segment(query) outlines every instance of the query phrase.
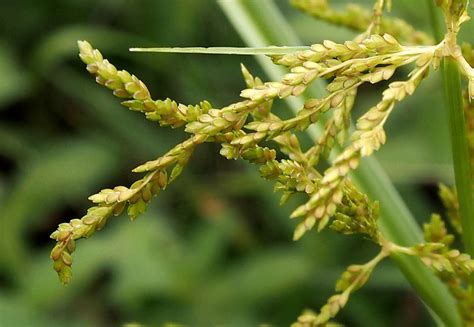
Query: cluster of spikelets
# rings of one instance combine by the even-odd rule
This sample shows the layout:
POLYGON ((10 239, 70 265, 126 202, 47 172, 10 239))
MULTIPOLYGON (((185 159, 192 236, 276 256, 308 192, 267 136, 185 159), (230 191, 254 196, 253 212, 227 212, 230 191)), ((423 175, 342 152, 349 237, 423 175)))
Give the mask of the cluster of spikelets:
MULTIPOLYGON (((322 326, 327 324, 348 301, 350 294, 364 285, 379 262, 395 252, 419 257, 445 281, 458 301, 459 310, 466 322, 474 322, 473 311, 474 300, 465 285, 469 275, 474 268, 474 260, 451 247, 453 239, 438 216, 433 216, 431 223, 425 226, 425 243, 410 247, 404 247, 391 243, 382 236, 378 228, 379 205, 357 189, 348 177, 349 172, 357 168, 361 159, 378 150, 386 141, 384 125, 397 103, 412 95, 431 69, 436 69, 446 52, 443 43, 433 46, 403 46, 398 42, 397 37, 413 43, 430 43, 430 38, 399 20, 385 20, 380 17, 384 1, 377 1, 373 16, 369 16, 359 7, 351 6, 345 11, 333 11, 324 0, 293 0, 296 5, 321 18, 359 30, 370 29, 369 35, 340 44, 329 41, 313 45, 306 50, 288 54, 270 56, 274 63, 288 68, 289 72, 278 82, 265 82, 254 76, 242 65, 242 71, 247 87, 241 94, 243 100, 220 109, 215 108, 206 100, 195 106, 180 104, 170 99, 153 100, 144 82, 124 70, 118 70, 86 41, 79 41, 80 57, 98 83, 108 88, 131 110, 141 112, 148 119, 173 128, 183 127, 191 136, 160 157, 142 164, 132 171, 145 175, 129 187, 121 186, 103 190, 89 198, 94 204, 82 218, 61 224, 51 236, 57 242, 50 255, 62 283, 70 282, 72 259, 76 240, 90 236, 105 225, 109 217, 120 215, 125 209, 132 220, 145 211, 149 201, 180 175, 198 145, 208 141, 218 143, 222 146, 220 154, 228 159, 242 159, 257 165, 263 178, 275 181, 275 191, 282 191, 281 204, 297 192, 307 194, 308 200, 294 211, 290 217, 302 219, 295 229, 294 240, 316 226, 319 231, 330 224, 330 229, 343 234, 363 234, 381 247, 380 253, 365 265, 350 265, 336 284, 337 294, 331 297, 318 314, 306 311, 294 326, 322 326), (379 102, 358 118, 355 129, 350 136, 352 110, 359 85, 389 81, 397 70, 408 65, 412 67, 407 80, 389 82, 379 102), (271 112, 273 100, 302 95, 312 82, 318 79, 327 79, 327 95, 317 99, 308 99, 298 113, 290 119, 281 119, 271 112), (304 130, 320 120, 325 122, 325 126, 319 138, 311 148, 303 150, 295 132, 304 130), (328 160, 334 147, 342 149, 324 173, 317 169, 321 158, 328 160), (397 38, 387 33, 379 35, 379 31, 393 31, 397 38), (355 14, 361 14, 358 21, 353 20, 355 14), (262 146, 263 141, 272 145, 262 146)), ((448 209, 448 215, 455 229, 460 233, 459 212, 455 191, 442 186, 441 196, 448 209)), ((472 112, 472 107, 468 104, 465 111, 472 112)))

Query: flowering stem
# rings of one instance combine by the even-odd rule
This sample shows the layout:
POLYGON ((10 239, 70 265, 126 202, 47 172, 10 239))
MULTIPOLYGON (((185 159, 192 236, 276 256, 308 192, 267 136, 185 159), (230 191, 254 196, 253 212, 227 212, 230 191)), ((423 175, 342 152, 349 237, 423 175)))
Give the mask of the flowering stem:
MULTIPOLYGON (((375 159, 370 157, 365 159, 357 171, 352 175, 352 179, 367 192, 372 199, 378 199, 382 204, 382 213, 380 221, 380 226, 383 234, 388 240, 401 245, 413 245, 423 240, 421 230, 380 165, 375 159)), ((274 44, 278 45, 282 44, 295 45, 301 44, 281 15, 277 11, 273 2, 266 0, 253 1, 233 0, 220 0, 219 4, 226 14, 234 27, 249 46, 258 47, 274 44)), ((416 290, 419 295, 428 306, 435 319, 439 318, 448 326, 463 326, 452 297, 442 283, 416 258, 395 254, 391 256, 416 290)), ((271 79, 278 80, 282 73, 282 68, 275 65, 265 58, 257 57, 257 60, 271 79)), ((320 83, 313 83, 316 89, 308 90, 312 97, 320 97, 324 91, 324 86, 320 83)), ((320 124, 311 126, 308 130, 309 136, 316 140, 322 129, 320 124)), ((292 110, 297 111, 303 106, 300 99, 291 96, 289 105, 292 110)))

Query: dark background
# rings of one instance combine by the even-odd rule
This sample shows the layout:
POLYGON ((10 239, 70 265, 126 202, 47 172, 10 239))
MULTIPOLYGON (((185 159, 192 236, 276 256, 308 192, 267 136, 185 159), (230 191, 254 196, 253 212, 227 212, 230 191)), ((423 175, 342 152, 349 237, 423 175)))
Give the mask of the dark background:
MULTIPOLYGON (((236 101, 243 86, 239 65, 241 61, 259 76, 266 78, 252 57, 130 53, 127 48, 135 46, 245 46, 215 1, 113 0, 25 0, 1 3, 0 9, 0 164, 0 326, 109 326, 134 322, 155 325, 173 322, 198 326, 218 325, 255 326, 261 323, 285 326, 290 324, 304 308, 318 309, 332 293, 334 283, 346 265, 368 261, 378 249, 363 238, 339 236, 329 231, 310 233, 297 243, 290 240, 295 222, 288 219, 289 214, 304 198, 297 198, 281 209, 278 205, 279 195, 272 192, 273 183, 260 180, 257 167, 240 162, 228 162, 218 154, 219 147, 211 144, 202 145, 194 155, 183 175, 151 203, 146 213, 132 224, 125 215, 111 219, 105 229, 89 239, 78 241, 71 284, 65 287, 60 284, 48 256, 54 242, 48 237, 59 223, 81 216, 90 205, 86 197, 103 188, 130 184, 138 177, 129 171, 137 165, 158 156, 186 137, 183 131, 160 127, 137 113, 127 111, 106 89, 96 84, 77 56, 76 40, 88 40, 119 68, 124 68, 140 77, 148 86, 155 99, 170 97, 182 103, 196 103, 206 98, 217 108, 236 101)), ((417 218, 426 222, 431 212, 442 210, 436 194, 438 181, 453 183, 447 125, 437 73, 420 87, 416 95, 400 104, 387 125, 388 143, 377 155, 417 218)), ((353 326, 428 326, 432 323, 425 309, 395 266, 388 261, 379 266, 369 283, 353 296, 337 320, 353 326)), ((278 6, 307 45, 327 39, 342 41, 355 37, 352 32, 316 21, 291 8, 284 0, 276 0, 278 6)), ((393 13, 429 33, 428 15, 422 1, 395 0, 393 13)), ((359 113, 380 98, 382 88, 362 89, 357 105, 359 113)), ((465 35, 473 31, 472 23, 467 23, 465 35)), ((402 71, 395 78, 405 78, 407 71, 402 71)), ((372 1, 361 1, 362 5, 371 6, 372 1)))

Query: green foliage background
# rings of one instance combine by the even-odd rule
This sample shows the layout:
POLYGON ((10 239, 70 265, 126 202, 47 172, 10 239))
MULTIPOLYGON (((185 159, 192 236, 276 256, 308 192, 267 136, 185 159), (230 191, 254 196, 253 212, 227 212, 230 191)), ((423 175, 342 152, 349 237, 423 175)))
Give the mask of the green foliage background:
MULTIPOLYGON (((155 98, 170 97, 184 103, 194 103, 207 98, 216 108, 235 101, 244 85, 238 64, 243 61, 253 72, 265 78, 252 57, 128 53, 128 48, 134 46, 244 46, 214 0, 140 0, 57 0, 43 1, 25 0, 0 4, 0 20, 4 26, 0 36, 0 326, 102 326, 138 322, 153 325, 171 322, 205 326, 218 324, 248 326, 264 323, 288 326, 305 307, 317 309, 333 291, 333 284, 346 265, 367 260, 377 249, 358 237, 342 237, 328 231, 319 234, 312 232, 297 243, 290 241, 294 224, 288 217, 298 198, 282 209, 270 183, 259 179, 257 168, 240 162, 229 162, 219 155, 216 145, 203 145, 194 155, 185 173, 153 202, 146 214, 133 223, 124 216, 111 220, 105 229, 88 240, 79 242, 75 257, 73 282, 66 288, 59 283, 48 256, 53 242, 48 237, 60 222, 81 216, 88 206, 87 196, 107 186, 127 185, 137 178, 129 171, 135 166, 161 154, 184 137, 184 131, 162 128, 127 110, 106 90, 94 83, 77 56, 76 40, 87 39, 117 66, 134 73, 146 82, 155 98)), ((400 105, 388 125, 388 143, 377 155, 420 222, 426 220, 430 212, 442 210, 436 196, 436 183, 440 180, 451 184, 453 180, 446 118, 438 78, 432 76, 414 96, 400 105)), ((371 326, 422 326, 431 324, 427 313, 394 264, 387 262, 377 269, 368 285, 354 296, 338 319, 351 326, 365 325, 369 321, 371 326)), ((285 0, 276 0, 286 17, 308 45, 328 38, 341 42, 354 36, 350 31, 317 22, 289 7, 285 0)), ((429 31, 424 3, 414 4, 413 0, 396 0, 392 14, 401 16, 419 28, 429 31)), ((365 107, 377 101, 382 89, 362 90, 357 106, 365 107)), ((463 33, 473 41, 474 29, 468 22, 463 33)), ((358 1, 370 7, 372 1, 358 1)))

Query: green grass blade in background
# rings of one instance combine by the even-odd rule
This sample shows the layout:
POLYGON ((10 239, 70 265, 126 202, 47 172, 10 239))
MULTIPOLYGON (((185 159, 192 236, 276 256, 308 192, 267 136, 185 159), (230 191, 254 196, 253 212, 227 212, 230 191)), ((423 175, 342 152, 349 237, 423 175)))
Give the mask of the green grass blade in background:
POLYGON ((102 175, 107 171, 113 170, 117 163, 114 159, 113 153, 109 152, 106 148, 99 146, 90 146, 86 141, 71 139, 51 147, 48 151, 42 151, 40 155, 29 158, 24 158, 25 163, 17 177, 15 187, 9 190, 8 195, 0 206, 0 223, 2 235, 0 239, 0 265, 5 265, 5 270, 11 270, 15 279, 25 279, 24 271, 28 269, 27 263, 23 258, 27 257, 28 251, 26 244, 21 241, 28 230, 38 226, 42 222, 38 218, 51 212, 62 205, 73 202, 79 196, 86 196, 91 188, 96 186, 97 182, 103 180, 102 175), (60 196, 51 196, 57 194, 60 190, 60 196), (94 158, 93 162, 89 162, 90 158, 94 158))
POLYGON ((31 78, 31 74, 24 69, 17 61, 10 48, 0 40, 0 111, 8 104, 18 100, 28 95, 32 87, 33 82, 31 78))
MULTIPOLYGON (((383 234, 390 240, 399 244, 408 245, 422 241, 422 235, 419 227, 386 174, 374 158, 366 158, 361 163, 360 167, 352 176, 353 180, 372 198, 380 201, 382 215, 380 225, 383 234)), ((298 38, 290 32, 290 28, 272 1, 268 0, 253 1, 237 0, 222 0, 218 2, 230 21, 244 40, 247 45, 254 47, 285 44, 294 45, 300 44, 298 38)), ((392 257, 422 299, 441 320, 448 326, 461 326, 460 319, 455 306, 454 301, 444 285, 417 259, 397 255, 392 257)), ((284 70, 276 66, 266 59, 257 57, 258 62, 260 63, 270 79, 279 80, 284 70)), ((324 89, 322 84, 318 83, 315 89, 309 90, 310 96, 320 96, 324 89)), ((301 108, 301 100, 292 98, 289 106, 295 112, 301 108)), ((321 126, 309 130, 310 136, 315 139, 321 126)))

